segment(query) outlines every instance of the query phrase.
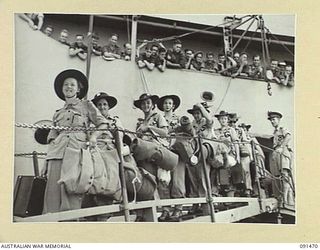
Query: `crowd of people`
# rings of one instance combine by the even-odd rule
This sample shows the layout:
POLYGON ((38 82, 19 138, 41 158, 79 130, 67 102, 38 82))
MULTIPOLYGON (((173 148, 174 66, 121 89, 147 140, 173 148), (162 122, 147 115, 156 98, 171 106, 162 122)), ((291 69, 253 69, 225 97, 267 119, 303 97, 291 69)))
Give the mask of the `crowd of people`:
POLYGON ((262 64, 260 55, 254 55, 252 58, 252 64, 249 64, 248 59, 248 54, 244 52, 234 52, 232 57, 223 53, 218 54, 217 60, 212 52, 205 53, 201 51, 194 52, 193 50, 188 48, 183 50, 181 41, 177 39, 173 43, 173 47, 170 49, 166 49, 162 42, 160 41, 151 45, 146 40, 137 48, 137 63, 140 68, 146 68, 151 71, 155 68, 158 68, 162 73, 166 68, 177 69, 185 69, 213 73, 218 73, 224 76, 235 77, 247 77, 253 79, 265 79, 287 86, 293 86, 294 84, 293 70, 291 65, 288 65, 284 62, 280 62, 272 59, 270 65, 266 68, 262 64), (140 53, 141 48, 144 48, 144 52, 140 53))
MULTIPOLYGON (((65 70, 58 75, 54 82, 55 91, 58 97, 66 102, 64 107, 56 111, 53 117, 53 126, 97 128, 93 132, 52 129, 48 136, 49 147, 46 159, 46 166, 41 173, 47 175, 48 181, 45 193, 43 213, 55 212, 110 204, 121 199, 121 184, 119 174, 119 164, 122 160, 126 175, 126 183, 129 200, 148 200, 158 198, 163 199, 193 197, 207 197, 208 191, 205 179, 207 174, 210 180, 211 196, 241 196, 248 197, 261 195, 265 197, 266 193, 258 184, 257 180, 265 178, 269 173, 265 166, 265 158, 263 150, 257 140, 249 132, 250 124, 238 124, 239 118, 238 114, 222 111, 213 115, 207 102, 196 103, 186 112, 192 115, 193 121, 187 116, 178 117, 175 112, 179 108, 181 101, 179 95, 171 95, 160 96, 144 93, 132 104, 142 111, 143 118, 138 119, 135 133, 125 133, 119 117, 110 115, 109 111, 117 105, 117 98, 104 92, 97 93, 91 101, 83 100, 88 90, 88 80, 79 70, 65 70), (121 154, 115 141, 123 142, 121 154), (213 128, 214 117, 218 120, 219 128, 213 128), (87 147, 91 148, 88 155, 87 147)), ((267 117, 274 128, 274 149, 271 162, 273 175, 284 177, 278 185, 283 196, 283 203, 294 205, 294 194, 292 186, 292 154, 289 144, 292 134, 280 125, 282 114, 278 112, 269 112, 267 117)), ((164 206, 159 221, 177 221, 182 215, 182 205, 176 205, 171 212, 171 207, 164 206)), ((195 203, 189 213, 198 215, 204 213, 205 207, 195 203)), ((108 220, 109 214, 86 218, 88 220, 108 220)), ((144 210, 138 210, 136 220, 144 221, 144 210)))
MULTIPOLYGON (((235 77, 247 77, 253 79, 267 80, 279 84, 290 87, 294 86, 294 77, 293 66, 285 63, 287 62, 271 59, 269 64, 264 66, 261 60, 261 56, 257 54, 252 57, 252 63, 249 63, 247 53, 234 51, 232 56, 224 53, 219 53, 216 59, 213 52, 205 53, 201 51, 195 51, 187 48, 183 49, 181 40, 177 39, 173 41, 173 48, 167 49, 159 39, 151 43, 145 39, 137 48, 136 55, 136 61, 139 68, 146 68, 151 71, 156 68, 163 72, 166 68, 175 69, 183 69, 213 73, 217 73, 224 76, 235 77), (144 48, 143 52, 140 51, 144 48)), ((131 60, 132 48, 130 42, 124 43, 122 47, 118 44, 119 35, 115 34, 111 34, 108 44, 103 46, 99 45, 99 35, 95 33, 92 34, 92 53, 97 56, 101 56, 105 61, 112 61, 118 59, 122 59, 127 61, 131 60)), ((86 61, 88 49, 84 42, 84 35, 77 34, 73 43, 69 42, 69 33, 67 29, 62 29, 58 41, 69 46, 69 56, 76 57, 86 61)), ((36 30, 40 30, 43 24, 43 13, 25 13, 20 15, 22 19, 26 20, 32 29, 36 30)), ((49 25, 42 30, 47 36, 51 36, 54 30, 53 26, 49 25)))

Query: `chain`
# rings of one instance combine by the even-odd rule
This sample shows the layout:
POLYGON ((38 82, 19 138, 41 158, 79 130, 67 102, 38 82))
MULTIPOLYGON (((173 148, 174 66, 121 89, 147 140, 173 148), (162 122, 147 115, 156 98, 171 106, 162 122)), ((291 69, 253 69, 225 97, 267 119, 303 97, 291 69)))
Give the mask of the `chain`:
POLYGON ((22 156, 26 156, 41 155, 47 155, 47 153, 43 152, 37 152, 33 153, 16 153, 13 155, 17 157, 22 156))
MULTIPOLYGON (((34 124, 20 123, 16 123, 15 126, 18 127, 22 128, 41 129, 51 129, 63 131, 63 130, 68 131, 108 131, 112 132, 113 130, 105 128, 106 129, 100 129, 93 127, 86 128, 84 127, 72 127, 58 126, 48 125, 34 124)), ((152 135, 153 137, 158 138, 173 139, 177 138, 182 139, 197 139, 198 137, 193 136, 189 136, 173 135, 175 136, 170 135, 168 136, 152 135)), ((228 145, 233 144, 250 144, 250 142, 231 142, 223 140, 203 138, 201 138, 205 141, 211 141, 228 145)), ((143 133, 135 132, 125 129, 119 129, 118 127, 118 131, 139 136, 143 133)))

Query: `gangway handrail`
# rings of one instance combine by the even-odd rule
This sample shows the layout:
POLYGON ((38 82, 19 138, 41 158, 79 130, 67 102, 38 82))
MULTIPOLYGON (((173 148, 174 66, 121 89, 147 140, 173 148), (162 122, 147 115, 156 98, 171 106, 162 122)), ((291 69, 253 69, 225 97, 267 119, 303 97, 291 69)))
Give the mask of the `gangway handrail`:
MULTIPOLYGON (((97 215, 109 213, 115 213, 124 211, 122 204, 114 204, 110 205, 100 206, 88 208, 84 208, 73 210, 51 213, 41 215, 26 217, 24 218, 15 216, 14 219, 15 222, 55 222, 73 220, 80 218, 97 215)), ((160 200, 160 199, 144 201, 136 202, 132 202, 128 204, 128 210, 145 209, 159 207, 163 206, 197 204, 204 204, 208 203, 205 197, 200 198, 192 198, 172 199, 168 199, 160 200)), ((213 203, 247 203, 247 207, 251 204, 255 204, 258 202, 258 198, 234 197, 214 197, 212 200, 213 203)), ((266 207, 268 203, 272 203, 277 204, 277 200, 274 198, 267 198, 263 200, 264 208, 260 213, 268 212, 266 207)), ((273 210, 277 209, 277 207, 273 207, 272 211, 273 210)))

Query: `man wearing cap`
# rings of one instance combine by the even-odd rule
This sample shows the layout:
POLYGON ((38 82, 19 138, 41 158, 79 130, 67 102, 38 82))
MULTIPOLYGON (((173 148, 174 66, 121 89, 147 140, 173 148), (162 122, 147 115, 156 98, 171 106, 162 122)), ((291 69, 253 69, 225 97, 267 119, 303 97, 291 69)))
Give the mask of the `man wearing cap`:
POLYGON ((271 163, 270 166, 272 174, 277 175, 281 174, 282 180, 281 178, 282 189, 281 191, 283 195, 283 203, 286 205, 294 205, 294 195, 292 175, 292 162, 291 149, 289 149, 289 143, 291 139, 291 133, 285 128, 280 126, 280 119, 282 118, 282 114, 278 112, 272 111, 268 111, 268 119, 271 123, 274 128, 273 146, 274 150, 272 153, 271 163))
POLYGON ((93 169, 86 165, 81 164, 83 158, 79 157, 84 154, 87 147, 93 148, 97 143, 97 138, 101 133, 101 129, 107 128, 107 121, 91 101, 83 100, 88 90, 88 81, 86 77, 81 71, 70 69, 62 72, 55 78, 54 85, 56 95, 66 103, 62 108, 56 111, 53 117, 53 125, 63 127, 78 127, 86 128, 93 124, 98 129, 89 135, 83 130, 72 131, 64 130, 50 130, 47 140, 49 144, 46 159, 46 168, 42 169, 42 174, 47 174, 48 179, 44 197, 44 204, 43 213, 49 213, 75 209, 80 209, 83 196, 88 190, 92 184, 93 173, 93 169), (80 168, 84 177, 78 182, 77 172, 80 168), (75 176, 69 175, 75 172, 75 176))
MULTIPOLYGON (((139 97, 139 99, 134 101, 134 106, 140 109, 144 114, 144 119, 139 119, 136 127, 136 131, 141 139, 155 143, 155 144, 168 146, 168 143, 165 139, 154 136, 167 136, 168 130, 168 124, 165 119, 162 115, 154 111, 157 102, 159 98, 157 95, 153 95, 145 93, 139 97)), ((139 160, 136 160, 139 166, 145 169, 155 177, 157 178, 158 187, 157 188, 161 199, 169 199, 170 197, 169 186, 170 178, 170 172, 163 169, 152 163, 145 164, 139 163, 139 160)), ((170 214, 169 207, 164 207, 161 216, 159 217, 159 221, 164 221, 170 218, 170 214)))
POLYGON ((229 123, 230 127, 234 128, 238 136, 240 142, 244 143, 239 145, 240 161, 242 167, 244 172, 244 178, 245 186, 244 195, 248 197, 251 195, 252 189, 252 183, 250 171, 250 163, 252 159, 252 156, 251 147, 249 143, 250 141, 247 137, 246 133, 242 127, 237 126, 237 123, 239 119, 238 115, 235 113, 229 113, 229 123))
POLYGON ((77 34, 76 37, 76 41, 70 45, 69 50, 69 54, 71 57, 75 57, 76 56, 82 60, 86 60, 87 56, 87 47, 84 43, 84 36, 80 34, 77 34))
MULTIPOLYGON (((219 114, 215 115, 219 122, 221 127, 215 130, 216 136, 217 134, 217 139, 224 141, 229 144, 230 151, 228 152, 230 157, 231 156, 234 160, 233 159, 234 163, 230 166, 234 166, 236 162, 240 165, 240 160, 239 145, 237 144, 233 144, 233 142, 239 142, 239 139, 237 133, 234 128, 230 127, 229 124, 229 113, 225 111, 220 111, 219 114)), ((225 191, 227 195, 233 197, 235 190, 234 188, 231 184, 225 191)))
POLYGON ((185 67, 186 62, 186 58, 182 50, 182 45, 181 41, 177 39, 178 40, 175 40, 173 44, 173 48, 168 50, 166 58, 167 60, 167 66, 168 68, 177 69, 184 69, 185 67))
MULTIPOLYGON (((107 130, 102 131, 101 135, 97 138, 97 144, 100 153, 105 164, 107 179, 107 187, 104 187, 105 190, 92 190, 95 192, 90 192, 85 197, 82 204, 83 208, 106 205, 111 205, 113 202, 113 200, 120 201, 121 195, 121 188, 119 172, 119 159, 113 135, 116 129, 123 129, 121 122, 117 116, 111 116, 108 111, 115 107, 117 103, 117 99, 115 97, 111 96, 104 92, 98 92, 94 97, 91 102, 98 108, 102 115, 106 118, 107 122, 107 130)), ((101 221, 105 221, 109 218, 109 214, 96 215, 98 216, 89 217, 88 220, 101 221)), ((120 140, 122 140, 122 134, 121 132, 120 140)))

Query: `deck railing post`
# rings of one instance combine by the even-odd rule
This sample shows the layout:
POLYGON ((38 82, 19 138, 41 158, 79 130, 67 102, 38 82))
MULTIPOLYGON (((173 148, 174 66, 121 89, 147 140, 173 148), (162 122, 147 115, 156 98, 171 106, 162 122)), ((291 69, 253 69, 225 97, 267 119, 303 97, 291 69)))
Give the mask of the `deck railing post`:
POLYGON ((209 206, 210 212, 211 222, 215 222, 215 214, 212 195, 211 189, 211 185, 210 180, 208 174, 206 170, 206 160, 204 157, 204 155, 202 145, 202 140, 200 136, 198 136, 198 140, 200 149, 202 163, 205 180, 207 195, 206 199, 209 206))
POLYGON ((137 37, 137 24, 138 24, 137 20, 137 16, 135 15, 133 15, 132 18, 132 24, 131 41, 132 50, 131 53, 131 60, 134 64, 135 63, 136 53, 136 49, 137 45, 136 47, 137 37))
MULTIPOLYGON (((262 205, 261 198, 262 200, 261 194, 261 190, 260 181, 256 173, 255 179, 256 185, 257 183, 257 188, 259 200, 259 204, 261 212, 263 210, 262 205)), ((255 168, 257 169, 257 162, 255 148, 255 143, 252 139, 251 141, 251 145, 253 160, 255 168)))
POLYGON ((34 174, 35 176, 39 176, 39 168, 38 157, 38 153, 35 151, 33 151, 33 160, 34 174))
POLYGON ((122 199, 124 211, 125 219, 126 223, 130 221, 130 215, 129 211, 128 200, 126 184, 125 176, 124 171, 124 167, 123 163, 124 161, 122 151, 123 146, 122 142, 120 138, 120 134, 119 130, 116 130, 115 133, 115 142, 117 149, 120 161, 119 166, 119 171, 121 184, 122 194, 122 199))
MULTIPOLYGON (((90 73, 91 64, 92 46, 92 37, 93 29, 94 17, 95 16, 91 15, 89 17, 89 23, 88 40, 88 48, 86 62, 86 76, 89 81, 90 73)), ((87 93, 86 96, 83 98, 87 99, 87 93)))

